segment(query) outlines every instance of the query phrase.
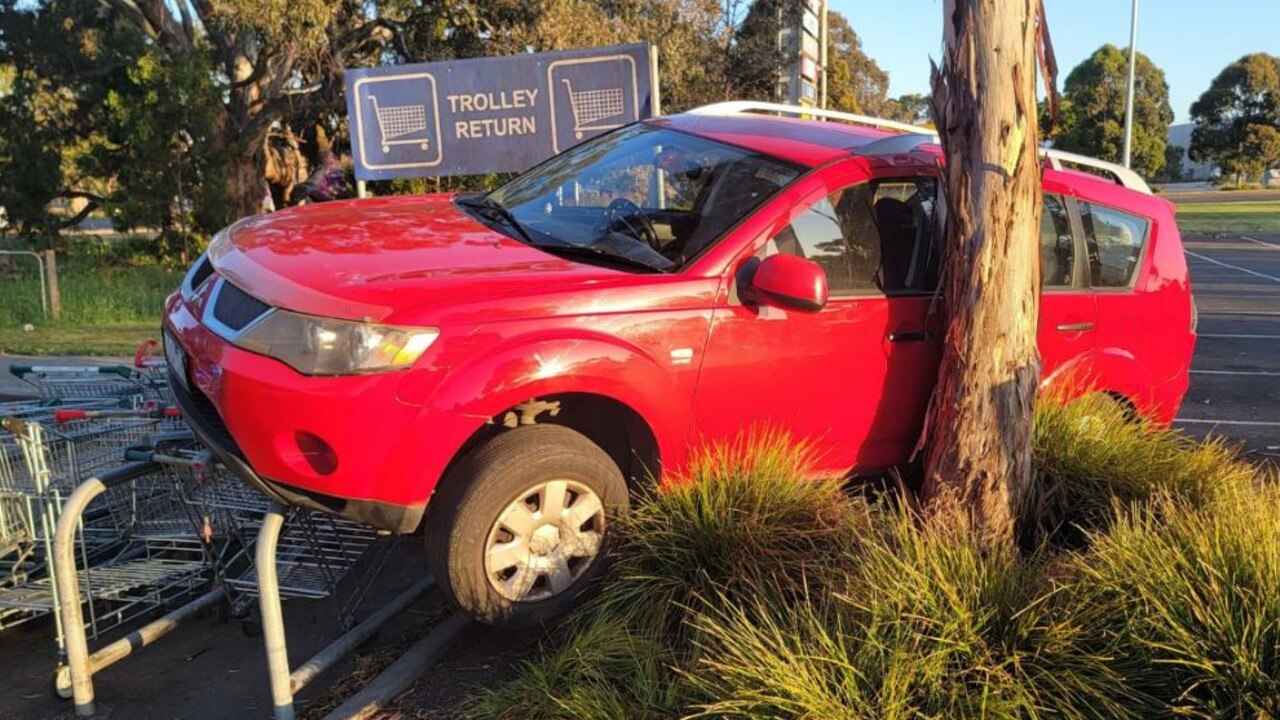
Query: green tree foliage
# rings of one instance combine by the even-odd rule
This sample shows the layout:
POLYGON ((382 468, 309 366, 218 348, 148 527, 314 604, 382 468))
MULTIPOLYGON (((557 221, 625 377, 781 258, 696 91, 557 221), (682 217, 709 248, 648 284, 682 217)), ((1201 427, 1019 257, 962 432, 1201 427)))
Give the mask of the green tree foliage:
POLYGON ((207 151, 215 137, 218 91, 207 52, 173 57, 151 44, 145 34, 111 7, 82 0, 64 0, 24 12, 11 5, 0 8, 0 27, 4 40, 0 57, 14 69, 11 90, 0 99, 0 172, 7 180, 0 184, 0 203, 13 209, 28 232, 53 232, 101 206, 120 226, 190 227, 189 208, 213 213, 210 224, 220 224, 226 220, 220 182, 201 182, 205 178, 219 178, 218 155, 207 151), (51 201, 60 198, 74 200, 83 211, 55 217, 48 210, 51 201), (187 202, 175 200, 180 192, 187 202))
MULTIPOLYGON (((99 207, 119 224, 209 233, 236 217, 258 212, 267 179, 278 189, 300 180, 308 163, 280 157, 274 138, 301 138, 301 150, 313 162, 325 151, 345 152, 347 141, 342 71, 349 68, 637 42, 652 42, 660 50, 662 109, 670 113, 729 98, 773 99, 782 61, 792 55, 777 46, 777 31, 800 7, 789 0, 376 0, 340 4, 327 0, 0 0, 0 204, 31 233, 53 235, 99 207), (50 212, 51 201, 74 200, 85 213, 50 212)), ((870 113, 894 114, 897 105, 885 98, 888 77, 862 50, 858 37, 842 16, 833 13, 830 93, 833 106, 870 113)), ((461 186, 475 179, 455 179, 434 188, 461 186)))
MULTIPOLYGON (((1108 43, 1071 71, 1066 80, 1058 126, 1050 136, 1057 148, 1116 162, 1121 161, 1123 154, 1128 68, 1128 56, 1126 51, 1108 43)), ((1169 100, 1169 89, 1163 71, 1140 52, 1137 59, 1133 147, 1133 168, 1147 177, 1155 177, 1165 167, 1168 130, 1174 116, 1169 100)))
POLYGON ((1186 148, 1179 145, 1167 145, 1165 152, 1165 165, 1158 178, 1166 182, 1182 182, 1186 176, 1185 160, 1186 156, 1186 148))
POLYGON ((727 56, 728 85, 731 95, 744 99, 775 100, 781 76, 780 69, 794 54, 793 49, 781 47, 778 34, 784 27, 798 27, 801 4, 784 0, 756 0, 751 5, 735 31, 727 56))
POLYGON ((923 125, 931 122, 929 103, 929 98, 922 94, 905 94, 889 102, 893 112, 891 117, 902 122, 923 125))
POLYGON ((828 104, 830 108, 841 111, 874 115, 893 115, 897 113, 893 103, 887 99, 889 80, 888 74, 871 58, 863 51, 860 38, 844 16, 832 11, 829 15, 828 84, 828 104))
POLYGON ((1268 168, 1280 165, 1280 57, 1260 53, 1245 56, 1223 70, 1190 110, 1195 123, 1189 155, 1193 161, 1210 162, 1220 167, 1224 178, 1254 181, 1268 168))

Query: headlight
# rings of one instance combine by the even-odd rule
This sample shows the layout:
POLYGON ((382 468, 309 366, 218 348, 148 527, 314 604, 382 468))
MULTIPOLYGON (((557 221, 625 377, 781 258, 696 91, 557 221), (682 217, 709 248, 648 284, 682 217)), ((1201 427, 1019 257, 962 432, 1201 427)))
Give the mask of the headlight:
POLYGON ((271 312, 234 341, 239 346, 247 350, 278 359, 307 375, 339 375, 403 369, 411 366, 439 335, 438 330, 429 328, 403 328, 314 317, 278 309, 271 312))

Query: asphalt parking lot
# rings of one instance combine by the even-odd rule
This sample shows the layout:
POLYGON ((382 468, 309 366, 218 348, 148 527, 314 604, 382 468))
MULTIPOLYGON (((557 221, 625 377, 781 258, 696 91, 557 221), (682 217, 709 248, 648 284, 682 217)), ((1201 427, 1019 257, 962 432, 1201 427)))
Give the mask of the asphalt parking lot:
POLYGON ((1242 444, 1249 455, 1272 464, 1280 464, 1280 237, 1255 236, 1186 237, 1185 242, 1194 291, 1200 313, 1199 336, 1192 369, 1191 388, 1178 419, 1178 426, 1197 437, 1212 433, 1242 444))

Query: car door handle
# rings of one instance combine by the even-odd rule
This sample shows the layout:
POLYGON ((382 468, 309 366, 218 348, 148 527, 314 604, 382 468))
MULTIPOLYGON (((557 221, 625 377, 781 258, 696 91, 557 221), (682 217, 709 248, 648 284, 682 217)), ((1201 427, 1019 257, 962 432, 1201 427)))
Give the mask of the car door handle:
POLYGON ((1077 323, 1072 323, 1060 324, 1056 326, 1056 329, 1061 332, 1087 332, 1094 329, 1094 322, 1079 322, 1077 323))
POLYGON ((916 331, 896 332, 888 334, 889 341, 894 343, 917 342, 924 342, 932 339, 932 334, 926 330, 920 330, 916 331))

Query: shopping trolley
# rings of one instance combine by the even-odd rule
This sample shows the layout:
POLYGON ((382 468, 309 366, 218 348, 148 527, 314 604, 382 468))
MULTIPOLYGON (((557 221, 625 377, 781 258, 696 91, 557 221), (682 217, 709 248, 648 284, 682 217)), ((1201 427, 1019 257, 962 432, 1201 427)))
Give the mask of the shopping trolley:
POLYGON ((148 395, 170 406, 176 404, 169 383, 169 366, 163 354, 159 353, 159 343, 153 339, 148 339, 140 344, 135 353, 134 360, 134 367, 135 373, 145 379, 147 383, 148 395))
POLYGON ((122 365, 98 366, 35 366, 14 364, 10 366, 11 374, 34 387, 42 400, 58 402, 115 400, 124 402, 134 399, 158 398, 158 387, 144 375, 133 368, 122 365))
POLYGON ((561 79, 567 89, 574 118, 574 127, 575 137, 581 140, 586 132, 602 131, 620 127, 626 123, 600 124, 599 121, 621 115, 624 110, 623 92, 621 88, 609 88, 592 90, 574 91, 570 79, 561 79))
MULTIPOLYGON (((142 442, 148 435, 162 429, 166 420, 132 414, 125 417, 66 419, 61 423, 51 417, 4 418, 0 423, 7 432, 0 440, 0 484, 5 512, 8 553, 1 566, 6 575, 0 577, 0 615, 5 616, 4 625, 9 627, 56 611, 59 601, 49 568, 54 533, 67 497, 83 480, 121 464, 124 447, 142 442)), ((118 558, 123 535, 118 518, 113 515, 114 504, 136 504, 137 497, 114 496, 82 518, 79 551, 86 568, 104 563, 104 559, 136 560, 138 553, 118 558)), ((136 564, 121 567, 87 582, 114 601, 124 599, 129 607, 128 588, 146 586, 157 578, 136 564)), ((132 615, 116 613, 119 622, 126 622, 132 615)), ((60 625, 57 640, 63 641, 60 625)))
POLYGON ((373 105, 380 135, 382 139, 381 146, 384 153, 390 152, 390 147, 394 145, 418 145, 423 151, 429 148, 429 139, 424 137, 406 138, 404 136, 427 131, 426 107, 422 105, 393 106, 387 107, 380 106, 376 96, 370 95, 370 99, 373 105))

